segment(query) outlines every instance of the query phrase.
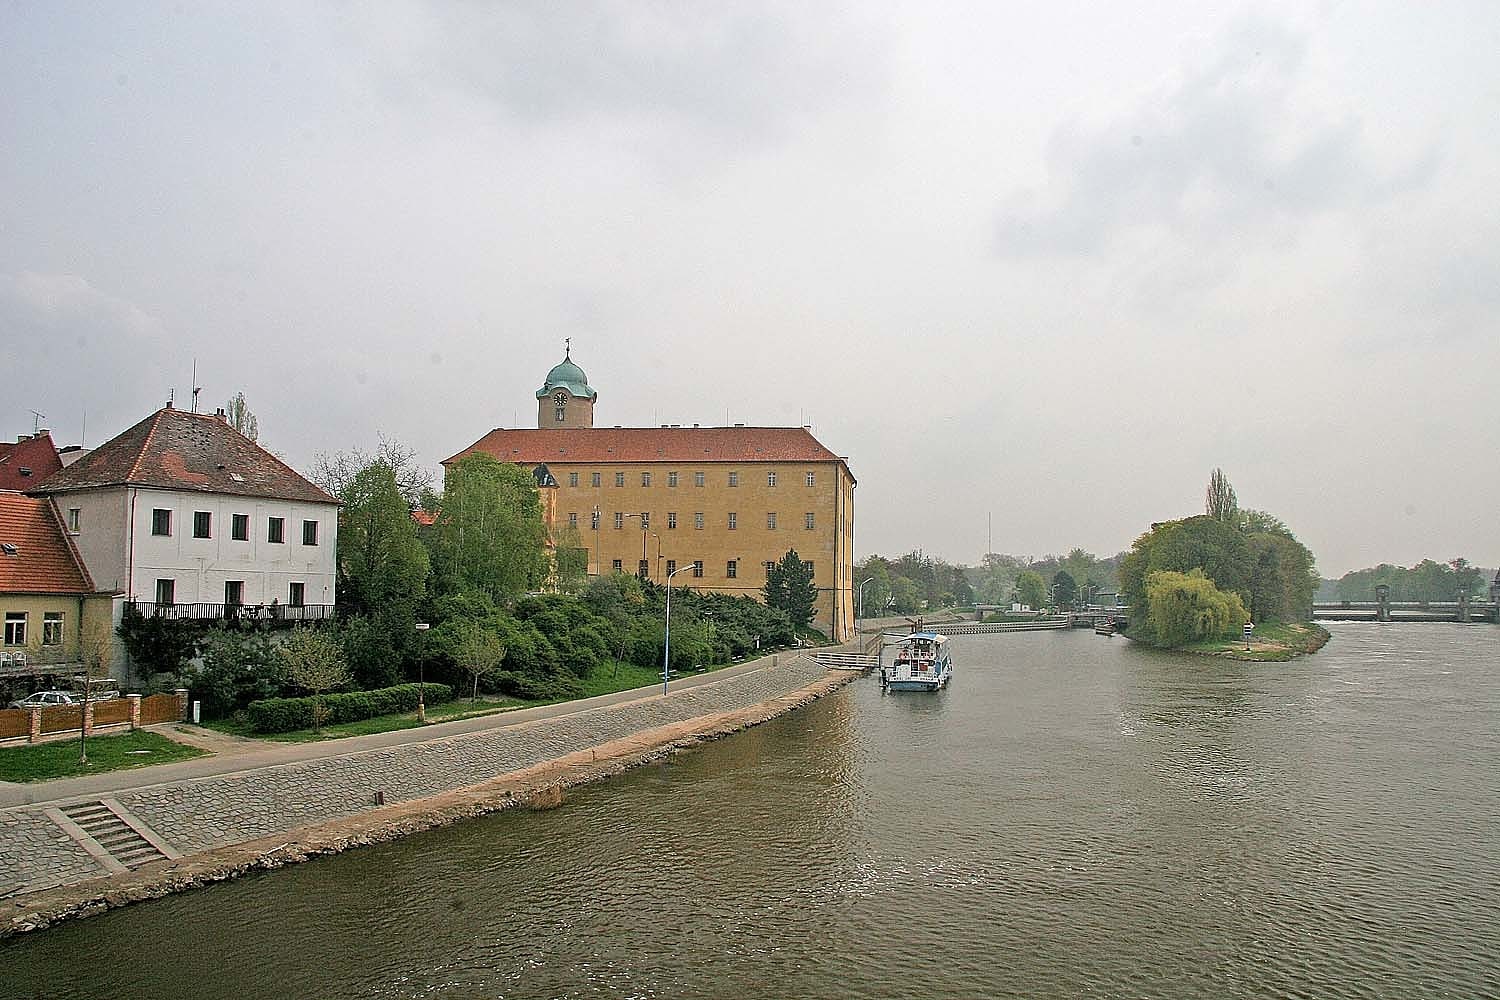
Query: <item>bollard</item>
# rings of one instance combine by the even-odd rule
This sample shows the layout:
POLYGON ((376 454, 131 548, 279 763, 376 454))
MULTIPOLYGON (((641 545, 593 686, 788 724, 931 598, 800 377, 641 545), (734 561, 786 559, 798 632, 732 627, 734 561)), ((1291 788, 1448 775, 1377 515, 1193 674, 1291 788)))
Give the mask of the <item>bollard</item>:
POLYGON ((141 722, 141 694, 129 694, 125 696, 129 704, 129 726, 131 731, 139 730, 141 722))
POLYGON ((193 700, 191 710, 191 720, 194 725, 200 724, 201 712, 201 702, 198 700, 193 700))

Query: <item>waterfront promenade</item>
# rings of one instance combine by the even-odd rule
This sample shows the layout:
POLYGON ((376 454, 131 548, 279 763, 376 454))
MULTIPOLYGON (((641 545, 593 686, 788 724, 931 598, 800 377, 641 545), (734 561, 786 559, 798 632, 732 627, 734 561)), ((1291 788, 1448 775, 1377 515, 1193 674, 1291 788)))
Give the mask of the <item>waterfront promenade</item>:
POLYGON ((18 904, 22 895, 121 872, 120 866, 67 826, 68 811, 103 802, 160 852, 155 864, 168 876, 174 859, 351 817, 469 787, 643 733, 744 710, 792 695, 827 678, 829 672, 806 656, 784 653, 675 682, 667 697, 652 688, 408 730, 311 744, 278 744, 167 765, 24 786, 5 784, 0 790, 0 896, 18 904))

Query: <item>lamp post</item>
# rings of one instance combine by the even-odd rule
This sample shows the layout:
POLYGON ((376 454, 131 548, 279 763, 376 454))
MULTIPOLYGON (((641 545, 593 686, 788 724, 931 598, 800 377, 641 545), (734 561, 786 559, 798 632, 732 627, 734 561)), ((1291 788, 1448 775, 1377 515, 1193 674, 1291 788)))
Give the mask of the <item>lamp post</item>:
POLYGON ((602 512, 599 504, 595 504, 592 510, 592 524, 595 536, 595 560, 596 576, 603 577, 602 560, 602 551, 600 547, 600 529, 602 518, 602 512))
MULTIPOLYGON (((624 513, 623 518, 639 518, 642 524, 642 563, 647 567, 644 579, 649 580, 651 576, 648 548, 648 534, 656 536, 658 543, 658 565, 660 561, 660 536, 649 530, 649 512, 624 513)), ((661 575, 659 564, 657 575, 661 575)))
POLYGON ((663 679, 663 694, 667 695, 668 691, 670 653, 670 622, 671 600, 671 581, 674 576, 683 571, 693 567, 697 563, 689 563, 674 570, 666 576, 665 640, 664 640, 663 679))
POLYGON ((858 599, 856 611, 855 633, 857 642, 860 632, 860 620, 863 616, 863 592, 864 588, 868 583, 872 582, 877 578, 871 577, 863 581, 858 586, 858 599))
POLYGON ((417 720, 419 724, 425 724, 425 634, 430 628, 430 623, 420 622, 415 623, 415 628, 418 633, 419 646, 418 651, 419 673, 419 699, 417 709, 417 720))

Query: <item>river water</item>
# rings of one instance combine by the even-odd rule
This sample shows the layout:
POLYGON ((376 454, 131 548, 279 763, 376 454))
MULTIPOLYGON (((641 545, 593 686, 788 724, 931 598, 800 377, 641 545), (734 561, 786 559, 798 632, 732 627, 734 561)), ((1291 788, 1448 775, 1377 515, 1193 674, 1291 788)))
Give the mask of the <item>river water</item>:
POLYGON ((956 683, 939 695, 883 695, 868 677, 803 710, 691 753, 570 794, 560 809, 516 811, 76 922, 0 946, 0 995, 48 997, 361 998, 580 997, 1103 997, 1497 997, 1500 985, 1500 627, 1347 624, 1321 653, 1290 664, 1239 664, 1164 654, 1083 632, 956 638, 956 683))

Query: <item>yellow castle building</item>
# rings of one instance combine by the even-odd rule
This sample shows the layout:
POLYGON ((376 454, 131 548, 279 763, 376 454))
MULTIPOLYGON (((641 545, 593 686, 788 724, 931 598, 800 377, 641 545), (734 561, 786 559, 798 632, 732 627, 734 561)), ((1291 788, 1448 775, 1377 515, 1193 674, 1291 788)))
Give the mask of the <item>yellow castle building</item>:
POLYGON ((807 427, 683 426, 595 428, 594 411, 598 397, 581 368, 572 362, 569 349, 537 390, 537 429, 495 429, 444 462, 445 466, 477 451, 533 470, 543 487, 543 509, 552 539, 566 538, 588 550, 588 574, 630 571, 661 585, 674 571, 673 586, 760 597, 768 569, 792 549, 812 565, 819 596, 813 626, 841 641, 853 636, 853 537, 855 480, 846 461, 819 443, 807 427))

